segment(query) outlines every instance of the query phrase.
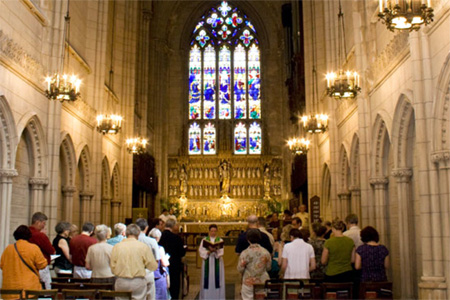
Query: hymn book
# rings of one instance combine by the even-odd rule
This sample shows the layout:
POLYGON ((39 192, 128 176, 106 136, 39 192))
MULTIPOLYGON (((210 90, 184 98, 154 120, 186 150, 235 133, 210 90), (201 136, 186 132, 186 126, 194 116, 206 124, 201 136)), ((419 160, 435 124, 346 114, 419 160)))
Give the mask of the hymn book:
POLYGON ((210 242, 206 240, 203 240, 203 247, 207 249, 208 250, 210 250, 210 247, 214 248, 214 252, 215 251, 219 249, 222 249, 224 246, 224 241, 219 242, 215 243, 210 242))

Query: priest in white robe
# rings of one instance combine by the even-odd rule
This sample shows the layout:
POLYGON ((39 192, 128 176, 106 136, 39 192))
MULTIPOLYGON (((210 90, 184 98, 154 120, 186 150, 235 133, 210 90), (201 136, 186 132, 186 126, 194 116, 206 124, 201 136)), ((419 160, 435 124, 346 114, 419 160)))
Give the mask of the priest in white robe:
POLYGON ((199 299, 209 300, 216 299, 225 299, 225 277, 223 257, 224 253, 224 247, 213 247, 205 248, 203 243, 217 244, 223 242, 221 238, 217 236, 217 225, 213 224, 209 228, 209 235, 201 241, 199 248, 199 256, 203 259, 202 266, 201 286, 199 299))

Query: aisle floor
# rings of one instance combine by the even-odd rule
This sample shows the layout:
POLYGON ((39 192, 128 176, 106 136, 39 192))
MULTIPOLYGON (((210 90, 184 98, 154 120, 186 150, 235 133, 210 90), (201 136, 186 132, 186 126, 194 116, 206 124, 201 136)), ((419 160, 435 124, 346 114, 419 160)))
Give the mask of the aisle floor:
MULTIPOLYGON (((187 252, 185 259, 188 265, 188 270, 190 278, 190 285, 189 294, 183 299, 193 300, 198 299, 198 295, 200 290, 201 272, 201 268, 196 268, 196 252, 187 252)), ((237 270, 235 265, 233 268, 225 268, 225 280, 227 287, 227 292, 231 292, 234 284, 234 298, 230 297, 229 293, 227 293, 227 299, 241 299, 240 295, 241 285, 241 274, 237 270)))

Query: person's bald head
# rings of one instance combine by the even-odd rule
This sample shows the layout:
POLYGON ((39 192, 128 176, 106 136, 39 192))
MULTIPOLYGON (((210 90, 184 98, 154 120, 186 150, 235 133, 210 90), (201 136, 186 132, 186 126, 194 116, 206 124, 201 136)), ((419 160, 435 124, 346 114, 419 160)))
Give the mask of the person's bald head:
POLYGON ((258 226, 258 217, 255 215, 250 215, 247 219, 249 229, 250 228, 257 228, 258 226))

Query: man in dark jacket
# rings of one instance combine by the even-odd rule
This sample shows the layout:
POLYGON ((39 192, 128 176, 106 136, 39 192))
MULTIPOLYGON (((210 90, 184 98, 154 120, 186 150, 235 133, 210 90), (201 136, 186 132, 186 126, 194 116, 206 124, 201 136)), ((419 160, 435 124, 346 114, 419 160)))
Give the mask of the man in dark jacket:
POLYGON ((181 299, 180 295, 181 275, 183 268, 182 258, 186 255, 186 250, 184 246, 183 241, 180 236, 173 232, 176 222, 173 218, 169 218, 165 224, 165 229, 162 233, 159 243, 160 246, 164 247, 166 253, 170 255, 169 263, 170 283, 170 288, 169 288, 172 299, 181 299))
MULTIPOLYGON (((261 234, 261 239, 258 243, 270 253, 272 253, 273 249, 272 245, 271 245, 269 237, 265 233, 261 232, 258 228, 258 217, 254 215, 252 215, 247 218, 248 224, 248 229, 258 229, 259 230, 261 234)), ((247 234, 248 230, 247 231, 243 233, 239 236, 235 250, 235 252, 239 254, 249 247, 249 243, 247 239, 247 234)))

